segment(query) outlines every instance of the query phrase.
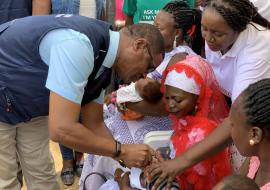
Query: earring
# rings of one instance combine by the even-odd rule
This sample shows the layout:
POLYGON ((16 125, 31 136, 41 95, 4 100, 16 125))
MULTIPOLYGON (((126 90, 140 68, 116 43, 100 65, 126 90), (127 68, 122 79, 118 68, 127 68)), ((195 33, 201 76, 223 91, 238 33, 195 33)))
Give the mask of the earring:
POLYGON ((177 41, 178 35, 176 35, 174 40, 173 47, 174 48, 178 47, 177 46, 177 41))
POLYGON ((176 36, 175 39, 173 43, 173 48, 176 48, 177 44, 176 46, 177 41, 176 43, 176 36))
POLYGON ((249 142, 250 146, 254 146, 255 145, 255 141, 252 139, 250 139, 249 142))
POLYGON ((196 113, 198 109, 198 105, 196 105, 195 107, 195 111, 196 113))

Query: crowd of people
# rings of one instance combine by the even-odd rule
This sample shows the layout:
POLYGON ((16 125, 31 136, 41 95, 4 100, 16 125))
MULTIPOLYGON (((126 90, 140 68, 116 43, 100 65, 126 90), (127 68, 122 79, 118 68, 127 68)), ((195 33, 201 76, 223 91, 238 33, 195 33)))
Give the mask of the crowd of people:
POLYGON ((261 0, 164 0, 160 1, 120 0, 115 1, 116 18, 124 19, 125 26, 109 23, 104 16, 104 0, 2 0, 0 7, 0 141, 0 190, 19 190, 22 186, 22 173, 28 190, 41 189, 55 190, 60 189, 56 176, 54 164, 49 147, 50 140, 59 143, 63 162, 61 174, 62 184, 73 185, 75 175, 80 177, 78 190, 86 190, 180 189, 187 190, 229 189, 248 190, 270 190, 270 154, 269 150, 270 138, 270 86, 270 2, 261 0), (144 136, 151 131, 168 131, 173 130, 168 147, 154 148, 144 143, 144 136), (117 86, 112 90, 108 90, 108 86, 117 86))

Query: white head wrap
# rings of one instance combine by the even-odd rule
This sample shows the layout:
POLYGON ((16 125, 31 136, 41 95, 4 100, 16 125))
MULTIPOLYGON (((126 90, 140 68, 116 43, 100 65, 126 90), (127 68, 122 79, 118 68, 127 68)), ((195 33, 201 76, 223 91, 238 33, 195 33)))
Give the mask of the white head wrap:
POLYGON ((193 78, 191 78, 187 77, 184 71, 180 73, 176 72, 178 71, 172 70, 174 71, 169 72, 166 77, 165 81, 165 85, 173 86, 174 87, 190 93, 198 95, 200 94, 200 88, 196 83, 193 78))

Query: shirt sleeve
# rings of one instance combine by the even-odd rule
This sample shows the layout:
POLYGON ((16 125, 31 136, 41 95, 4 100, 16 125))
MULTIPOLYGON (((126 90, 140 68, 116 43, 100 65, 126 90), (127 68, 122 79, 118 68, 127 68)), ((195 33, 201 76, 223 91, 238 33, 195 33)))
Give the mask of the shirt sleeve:
POLYGON ((124 13, 129 16, 134 16, 134 15, 137 10, 137 0, 124 0, 124 3, 122 9, 123 13, 124 13))
MULTIPOLYGON (((93 48, 89 39, 83 34, 79 33, 79 34, 71 38, 70 37, 64 40, 58 41, 50 46, 48 51, 49 53, 47 57, 49 68, 48 75, 46 83, 46 87, 50 90, 67 99, 75 103, 81 104, 84 92, 84 88, 87 84, 88 78, 92 71, 94 66, 94 57, 93 48)), ((40 51, 43 49, 40 47, 40 51)))
POLYGON ((268 62, 263 60, 247 60, 247 58, 245 62, 244 60, 241 64, 240 63, 236 71, 235 76, 231 100, 232 98, 232 103, 249 85, 258 81, 265 78, 269 78, 270 74, 270 67, 268 62))
POLYGON ((160 73, 156 68, 155 70, 147 74, 147 77, 157 81, 161 81, 162 77, 162 73, 161 75, 160 73))

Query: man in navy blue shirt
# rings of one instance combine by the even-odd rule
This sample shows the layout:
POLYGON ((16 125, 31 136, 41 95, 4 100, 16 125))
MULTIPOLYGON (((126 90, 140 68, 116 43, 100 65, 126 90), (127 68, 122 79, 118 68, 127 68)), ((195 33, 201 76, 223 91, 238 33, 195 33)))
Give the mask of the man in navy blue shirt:
POLYGON ((151 161, 153 152, 148 145, 132 145, 122 144, 114 139, 105 126, 103 119, 103 103, 104 89, 109 83, 111 69, 115 70, 123 81, 128 82, 133 81, 145 75, 148 68, 153 65, 157 66, 164 57, 164 42, 159 30, 152 25, 144 24, 133 25, 118 32, 111 31, 108 24, 101 21, 78 16, 64 15, 56 16, 49 16, 29 17, 16 20, 10 23, 1 25, 0 48, 0 144, 7 144, 0 149, 4 156, 0 158, 0 174, 5 172, 5 176, 0 176, 0 187, 6 188, 17 189, 12 170, 16 170, 13 157, 18 152, 29 190, 37 188, 42 189, 57 189, 52 182, 54 177, 44 179, 37 176, 30 181, 33 174, 40 173, 40 175, 49 171, 55 171, 50 167, 53 165, 44 164, 44 160, 49 160, 50 156, 48 149, 49 136, 46 121, 49 114, 48 122, 51 139, 79 151, 112 157, 123 165, 130 167, 143 167, 151 161), (82 117, 82 124, 78 122, 80 113, 82 117))

